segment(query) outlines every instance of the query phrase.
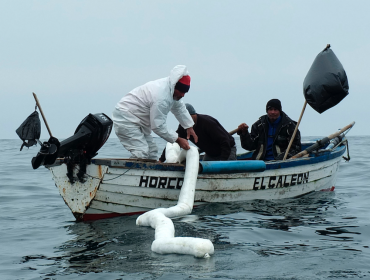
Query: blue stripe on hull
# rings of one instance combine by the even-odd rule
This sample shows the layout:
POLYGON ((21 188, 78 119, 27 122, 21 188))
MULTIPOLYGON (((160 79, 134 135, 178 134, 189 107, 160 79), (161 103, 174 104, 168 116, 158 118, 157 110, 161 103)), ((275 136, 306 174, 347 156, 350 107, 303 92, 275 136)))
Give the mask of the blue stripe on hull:
POLYGON ((201 162, 202 170, 200 173, 204 174, 211 173, 216 173, 220 174, 227 173, 254 172, 261 172, 265 170, 266 170, 266 165, 264 161, 258 160, 249 160, 247 161, 203 161, 201 162))

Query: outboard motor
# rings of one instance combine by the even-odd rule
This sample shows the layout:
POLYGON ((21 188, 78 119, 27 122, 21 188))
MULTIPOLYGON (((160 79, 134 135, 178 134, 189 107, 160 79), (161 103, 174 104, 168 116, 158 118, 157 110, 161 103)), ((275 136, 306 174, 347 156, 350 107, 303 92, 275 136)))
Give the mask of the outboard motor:
POLYGON ((74 183, 73 172, 74 165, 78 163, 80 168, 77 176, 82 183, 84 180, 84 176, 86 172, 86 165, 91 163, 92 158, 97 155, 97 151, 103 146, 109 137, 112 129, 113 123, 109 117, 103 113, 97 114, 90 114, 81 121, 76 130, 74 135, 62 141, 61 141, 58 153, 58 158, 64 158, 67 165, 68 174, 67 175, 71 183, 74 183))
POLYGON ((67 175, 71 183, 74 183, 73 170, 76 164, 79 164, 79 171, 77 175, 79 181, 83 182, 86 171, 86 165, 91 163, 92 158, 97 155, 97 151, 103 146, 109 137, 112 129, 113 123, 109 117, 103 113, 97 114, 90 114, 82 120, 75 131, 74 135, 60 142, 55 138, 53 136, 49 142, 44 142, 39 153, 32 160, 32 165, 35 170, 41 165, 50 165, 54 163, 57 158, 64 158, 64 163, 66 163, 68 172, 67 175))

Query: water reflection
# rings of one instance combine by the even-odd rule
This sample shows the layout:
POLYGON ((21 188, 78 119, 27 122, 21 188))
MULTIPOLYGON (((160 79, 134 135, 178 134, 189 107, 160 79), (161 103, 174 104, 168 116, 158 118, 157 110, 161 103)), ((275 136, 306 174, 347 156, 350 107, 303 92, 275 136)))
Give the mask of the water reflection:
POLYGON ((269 229, 275 229, 287 231, 294 227, 303 226, 311 226, 314 224, 322 224, 327 222, 325 217, 331 216, 332 212, 336 210, 338 202, 335 198, 335 193, 331 192, 314 192, 298 198, 293 198, 277 200, 257 200, 235 203, 223 203, 202 205, 193 211, 194 214, 208 215, 222 224, 227 223, 227 219, 233 217, 223 217, 232 214, 244 212, 257 215, 247 215, 245 216, 253 219, 234 219, 234 222, 239 223, 246 222, 253 226, 269 229))
POLYGON ((362 233, 348 230, 351 228, 356 229, 354 228, 358 228, 358 226, 344 226, 342 227, 329 227, 324 230, 318 230, 315 232, 321 235, 329 236, 340 239, 341 241, 352 240, 353 240, 353 237, 351 236, 340 236, 338 235, 345 234, 356 234, 358 235, 362 233))
MULTIPOLYGON (((183 266, 192 266, 192 268, 199 269, 214 270, 214 260, 210 259, 195 259, 194 257, 185 255, 175 257, 181 260, 181 264, 173 261, 174 255, 162 255, 151 252, 151 245, 154 239, 154 229, 147 227, 138 227, 135 223, 137 216, 131 217, 122 217, 86 223, 76 223, 68 227, 68 231, 75 237, 73 238, 58 249, 63 253, 65 262, 67 263, 70 270, 78 270, 79 272, 128 271, 131 273, 138 273, 161 274, 162 270, 175 272, 183 270, 183 266)), ((218 237, 217 235, 208 231, 198 230, 190 224, 179 221, 175 223, 176 236, 187 236, 207 238, 214 242, 218 237)))
POLYGON ((213 204, 204 205, 195 209, 194 214, 198 214, 205 222, 205 226, 214 228, 224 239, 232 245, 236 244, 246 248, 261 256, 292 254, 292 252, 312 251, 329 249, 360 250, 355 240, 355 236, 360 234, 359 227, 353 225, 357 218, 344 216, 338 219, 342 214, 338 209, 344 207, 341 201, 337 199, 334 192, 314 192, 301 197, 279 200, 256 200, 248 202, 213 204), (348 243, 337 243, 343 241, 348 243))
MULTIPOLYGON (((339 225, 337 221, 331 221, 332 216, 338 216, 337 208, 341 206, 341 202, 335 198, 335 192, 316 192, 298 198, 273 201, 266 201, 262 200, 236 203, 205 204, 196 208, 191 215, 173 220, 176 231, 176 236, 190 236, 210 239, 214 243, 216 255, 208 259, 197 259, 188 255, 159 255, 151 251, 151 245, 154 239, 154 229, 147 227, 138 227, 135 223, 137 216, 127 217, 121 217, 85 223, 74 223, 66 228, 71 237, 69 241, 65 242, 57 250, 63 257, 53 259, 58 266, 63 268, 64 273, 80 273, 112 271, 116 272, 143 273, 154 277, 160 275, 164 272, 180 273, 189 266, 192 271, 204 271, 212 273, 217 270, 216 262, 222 262, 227 260, 228 253, 231 249, 234 255, 245 256, 248 252, 261 257, 283 255, 336 248, 344 246, 335 241, 353 241, 353 236, 360 234, 350 222, 355 221, 356 217, 343 217, 339 225)), ((350 243, 343 250, 359 250, 350 243)))

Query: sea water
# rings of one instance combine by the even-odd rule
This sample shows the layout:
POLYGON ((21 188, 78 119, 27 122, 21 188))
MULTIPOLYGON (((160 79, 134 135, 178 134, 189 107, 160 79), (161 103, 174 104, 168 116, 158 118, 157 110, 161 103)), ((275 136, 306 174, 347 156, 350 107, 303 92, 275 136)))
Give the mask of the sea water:
MULTIPOLYGON (((189 255, 161 255, 152 252, 150 247, 154 237, 154 229, 135 226, 136 216, 115 218, 90 222, 76 222, 70 210, 65 204, 56 187, 48 170, 43 167, 33 171, 30 159, 38 153, 39 146, 19 151, 21 140, 0 140, 0 280, 26 279, 218 279, 370 279, 370 163, 367 157, 370 146, 368 137, 349 136, 349 153, 351 158, 350 162, 341 161, 337 182, 333 192, 314 192, 298 198, 266 201, 261 200, 233 203, 206 204, 193 210, 191 215, 173 220, 177 236, 187 236, 211 239, 216 253, 207 259, 199 259, 189 255)), ((99 152, 98 157, 129 157, 117 139, 111 137, 99 152)), ((166 142, 156 137, 160 152, 164 147, 166 142)), ((237 138, 238 154, 243 151, 237 138)), ((321 138, 310 137, 304 140, 321 138)))

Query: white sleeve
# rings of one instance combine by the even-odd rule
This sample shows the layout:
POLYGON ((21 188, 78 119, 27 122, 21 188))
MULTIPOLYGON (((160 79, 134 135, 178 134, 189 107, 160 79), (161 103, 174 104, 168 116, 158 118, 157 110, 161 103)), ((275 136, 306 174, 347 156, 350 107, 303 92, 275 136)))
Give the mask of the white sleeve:
POLYGON ((176 132, 172 130, 168 130, 166 122, 168 113, 168 109, 169 107, 164 100, 163 102, 153 103, 150 109, 150 120, 151 128, 155 134, 156 134, 160 137, 171 143, 173 143, 177 140, 178 136, 176 132))
POLYGON ((188 111, 186 108, 185 104, 180 100, 181 101, 175 101, 171 111, 184 129, 187 129, 194 126, 194 124, 193 120, 188 111))

